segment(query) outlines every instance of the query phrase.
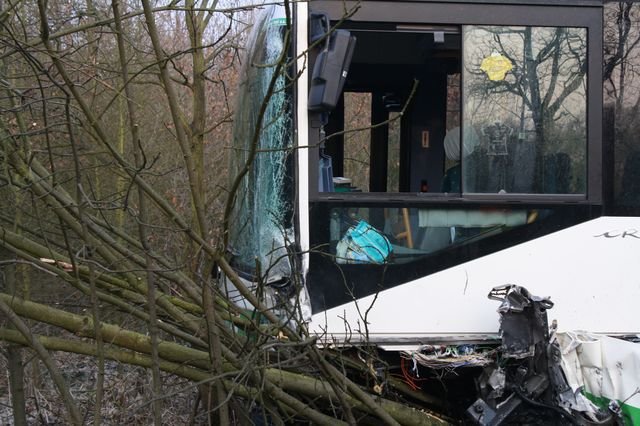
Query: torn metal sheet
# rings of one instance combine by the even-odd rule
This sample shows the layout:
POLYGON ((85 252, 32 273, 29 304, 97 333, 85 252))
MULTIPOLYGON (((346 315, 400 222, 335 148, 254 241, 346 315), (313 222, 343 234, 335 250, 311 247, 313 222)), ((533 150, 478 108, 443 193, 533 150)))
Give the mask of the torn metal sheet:
POLYGON ((469 418, 474 424, 497 426, 504 423, 530 422, 531 414, 528 410, 534 409, 537 417, 543 422, 589 424, 594 423, 601 424, 612 421, 612 416, 605 410, 600 410, 576 389, 571 388, 561 369, 562 354, 556 335, 557 324, 548 325, 547 311, 554 306, 550 299, 535 296, 523 287, 510 284, 496 287, 489 294, 489 298, 501 302, 498 312, 500 316, 500 331, 502 342, 495 362, 485 367, 483 373, 478 380, 479 397, 466 411, 469 418))
POLYGON ((557 335, 562 351, 562 366, 569 384, 574 391, 582 389, 585 395, 595 403, 603 408, 608 408, 621 416, 625 425, 640 425, 640 344, 612 337, 584 332, 564 332, 557 335))

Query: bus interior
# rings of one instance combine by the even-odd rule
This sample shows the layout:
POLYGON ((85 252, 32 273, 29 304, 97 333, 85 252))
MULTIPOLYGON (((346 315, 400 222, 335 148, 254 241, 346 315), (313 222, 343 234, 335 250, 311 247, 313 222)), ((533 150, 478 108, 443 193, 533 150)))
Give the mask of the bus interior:
MULTIPOLYGON (((525 16, 483 17, 461 16, 460 21, 479 19, 481 24, 469 25, 435 19, 434 24, 406 13, 407 21, 392 20, 371 8, 363 13, 365 18, 340 20, 330 2, 317 2, 312 14, 326 14, 339 31, 347 31, 355 41, 350 62, 343 87, 330 109, 309 108, 309 142, 315 148, 310 156, 311 243, 313 248, 308 283, 315 312, 443 269, 588 219, 599 213, 602 203, 598 177, 601 140, 592 132, 600 128, 587 117, 602 110, 596 93, 588 87, 599 76, 587 51, 600 45, 590 39, 589 26, 598 26, 590 10, 575 14, 571 23, 537 25, 525 16), (380 279, 380 266, 391 272, 380 279), (345 282, 356 294, 344 291, 345 282), (354 243, 354 234, 366 242, 354 243), (327 279, 327 271, 334 271, 333 279, 327 279), (327 291, 327 286, 336 285, 335 291, 327 291)), ((311 51, 311 70, 324 50, 334 49, 333 42, 311 51)), ((560 8, 561 17, 569 8, 560 8)))
POLYGON ((445 154, 442 142, 447 128, 459 127, 460 100, 459 95, 461 51, 460 28, 455 26, 437 28, 425 27, 423 32, 385 31, 383 27, 349 28, 357 43, 343 94, 335 110, 331 112, 325 131, 329 136, 325 143, 325 154, 331 156, 333 163, 333 175, 345 178, 335 180, 334 190, 340 191, 428 193, 430 184, 437 193, 442 186, 445 167, 445 154), (411 144, 418 138, 421 144, 411 144))

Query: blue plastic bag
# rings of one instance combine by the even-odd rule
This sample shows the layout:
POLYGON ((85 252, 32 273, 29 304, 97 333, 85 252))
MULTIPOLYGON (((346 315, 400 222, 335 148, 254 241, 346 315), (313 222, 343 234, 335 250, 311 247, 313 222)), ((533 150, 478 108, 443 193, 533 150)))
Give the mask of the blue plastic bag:
POLYGON ((392 247, 388 239, 379 231, 365 221, 361 220, 357 225, 349 228, 343 237, 338 243, 337 248, 337 259, 338 263, 368 263, 381 264, 385 263, 392 251, 392 247))

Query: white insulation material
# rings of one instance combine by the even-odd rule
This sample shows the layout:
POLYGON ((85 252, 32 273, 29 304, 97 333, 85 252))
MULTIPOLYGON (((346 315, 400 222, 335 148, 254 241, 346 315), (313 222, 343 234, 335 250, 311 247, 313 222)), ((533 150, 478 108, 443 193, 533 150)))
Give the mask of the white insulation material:
POLYGON ((626 425, 640 425, 640 343, 635 343, 616 338, 583 332, 566 332, 558 334, 558 338, 563 354, 563 369, 573 390, 581 389, 597 404, 607 406, 613 401, 613 409, 619 409, 626 425))

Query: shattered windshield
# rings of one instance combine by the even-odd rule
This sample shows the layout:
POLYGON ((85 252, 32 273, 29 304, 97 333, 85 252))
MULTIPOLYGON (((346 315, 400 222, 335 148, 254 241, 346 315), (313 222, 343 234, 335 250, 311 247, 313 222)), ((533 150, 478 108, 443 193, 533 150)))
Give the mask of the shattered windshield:
POLYGON ((290 151, 292 144, 291 96, 286 75, 286 66, 275 78, 275 73, 283 52, 286 29, 286 20, 283 7, 272 6, 266 9, 256 22, 248 44, 249 48, 244 66, 235 120, 233 150, 231 161, 230 176, 232 181, 248 166, 248 172, 243 178, 238 190, 229 226, 230 242, 234 265, 242 271, 264 275, 269 279, 288 276, 290 269, 285 248, 287 237, 291 232, 291 192, 290 188, 291 164, 290 151), (269 89, 274 78, 273 90, 269 89), (258 264, 261 270, 256 271, 258 264))

